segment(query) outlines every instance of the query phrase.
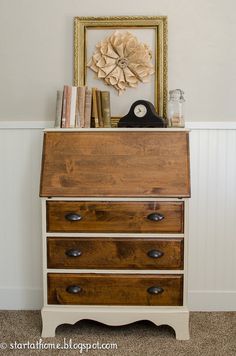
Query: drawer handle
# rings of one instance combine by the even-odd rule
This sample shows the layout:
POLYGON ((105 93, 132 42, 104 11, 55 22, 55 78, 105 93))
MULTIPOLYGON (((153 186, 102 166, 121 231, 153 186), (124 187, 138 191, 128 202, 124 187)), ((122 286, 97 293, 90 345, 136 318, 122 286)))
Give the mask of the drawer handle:
POLYGON ((148 219, 152 221, 158 221, 156 222, 163 220, 164 218, 164 216, 162 214, 158 213, 152 213, 148 215, 147 218, 148 219))
POLYGON ((69 257, 78 257, 82 255, 82 252, 78 250, 74 249, 69 249, 71 250, 68 250, 64 253, 69 257))
POLYGON ((76 285, 72 285, 68 287, 67 287, 66 291, 69 293, 73 294, 77 294, 81 292, 82 290, 82 289, 80 286, 76 285))
POLYGON ((72 221, 79 221, 83 218, 82 217, 80 214, 74 213, 68 213, 70 214, 66 214, 65 217, 67 220, 72 221))
POLYGON ((164 292, 164 289, 160 287, 156 287, 154 286, 149 288, 148 287, 147 291, 149 294, 153 294, 155 295, 160 294, 164 292))
POLYGON ((157 259, 158 258, 162 257, 164 254, 162 251, 156 250, 150 250, 147 254, 149 257, 157 259))

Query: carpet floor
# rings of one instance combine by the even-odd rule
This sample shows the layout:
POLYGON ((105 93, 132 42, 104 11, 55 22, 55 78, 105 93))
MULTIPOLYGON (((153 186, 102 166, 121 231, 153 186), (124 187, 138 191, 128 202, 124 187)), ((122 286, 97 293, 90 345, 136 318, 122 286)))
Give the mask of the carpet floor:
MULTIPOLYGON (((194 312, 190 314, 190 325, 191 339, 188 341, 177 341, 173 329, 167 326, 163 326, 157 327, 150 322, 146 321, 142 321, 120 327, 111 327, 93 321, 85 320, 79 322, 74 325, 61 325, 57 329, 55 338, 47 338, 41 339, 41 319, 39 311, 0 311, 0 355, 32 355, 69 356, 84 354, 84 355, 119 356, 127 356, 131 355, 138 356, 152 356, 156 355, 169 356, 189 355, 194 356, 236 356, 236 312, 217 312, 211 313, 207 312, 194 312), (85 350, 81 351, 80 346, 76 350, 72 349, 59 349, 55 350, 49 349, 32 349, 37 346, 37 342, 50 343, 56 345, 60 343, 60 346, 65 343, 74 347, 81 343, 86 344, 117 344, 117 349, 102 350, 94 349, 85 350), (23 349, 23 347, 28 347, 28 341, 30 349, 23 349), (23 343, 27 343, 27 346, 22 346, 23 343), (12 349, 12 347, 17 347, 17 349, 12 349)), ((52 347, 45 344, 44 347, 52 347)))

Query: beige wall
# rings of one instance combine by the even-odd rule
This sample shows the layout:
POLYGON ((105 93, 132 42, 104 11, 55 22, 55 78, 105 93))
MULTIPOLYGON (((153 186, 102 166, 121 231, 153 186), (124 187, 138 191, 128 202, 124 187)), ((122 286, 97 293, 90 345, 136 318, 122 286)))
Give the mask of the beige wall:
POLYGON ((236 91, 234 83, 236 79, 236 48, 235 44, 236 26, 236 0, 117 0, 8 0, 0 0, 0 120, 53 120, 55 109, 55 91, 66 83, 72 83, 73 73, 73 16, 132 15, 167 15, 169 20, 169 88, 183 88, 186 93, 187 105, 187 121, 236 121, 235 106, 236 91))

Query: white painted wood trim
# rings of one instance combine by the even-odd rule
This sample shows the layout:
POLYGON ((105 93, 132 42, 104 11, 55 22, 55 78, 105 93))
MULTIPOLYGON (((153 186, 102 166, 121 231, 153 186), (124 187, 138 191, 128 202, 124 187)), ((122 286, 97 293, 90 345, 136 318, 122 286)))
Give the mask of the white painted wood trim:
MULTIPOLYGON (((38 129, 53 128, 54 126, 54 121, 12 121, 8 120, 2 121, 0 119, 0 129, 38 129)), ((221 120, 223 121, 211 121, 203 122, 199 121, 193 122, 186 122, 186 129, 195 130, 236 130, 236 122, 234 121, 225 121, 221 120)), ((67 129, 65 130, 69 130, 71 129, 67 129)), ((76 129, 72 129, 70 130, 74 130, 76 129)))
POLYGON ((136 237, 142 238, 146 237, 147 238, 167 238, 171 239, 175 238, 184 238, 184 234, 160 234, 162 233, 156 234, 158 233, 153 234, 147 233, 149 234, 143 233, 60 233, 54 232, 49 233, 47 232, 46 236, 51 237, 109 237, 116 238, 129 237, 133 237, 138 238, 136 237))
POLYGON ((203 122, 197 121, 199 122, 186 122, 186 128, 190 129, 191 130, 236 130, 236 122, 234 121, 220 121, 212 122, 214 121, 203 122))
POLYGON ((188 307, 188 238, 189 218, 189 201, 187 200, 185 200, 184 207, 184 272, 183 291, 183 306, 188 307))
POLYGON ((154 270, 156 269, 151 270, 147 270, 141 269, 143 270, 134 269, 130 270, 126 269, 98 269, 58 269, 56 268, 54 269, 51 268, 46 270, 47 273, 64 273, 62 274, 70 273, 83 274, 87 273, 94 274, 123 274, 121 275, 130 274, 134 275, 145 274, 159 275, 162 274, 168 275, 177 274, 184 274, 184 270, 154 270))
POLYGON ((43 131, 48 132, 99 132, 97 131, 104 132, 144 132, 161 132, 166 131, 170 132, 183 131, 189 131, 188 129, 184 128, 62 128, 48 128, 43 131))
POLYGON ((147 308, 140 306, 126 308, 122 306, 111 307, 99 306, 77 306, 69 308, 68 306, 59 308, 53 306, 43 307, 41 312, 43 324, 42 337, 55 337, 55 330, 58 325, 65 323, 73 324, 82 319, 89 319, 109 325, 115 326, 127 324, 141 320, 149 320, 158 326, 161 325, 166 324, 172 327, 175 331, 177 340, 189 340, 189 311, 183 308, 177 309, 148 307, 147 308))
POLYGON ((138 309, 144 312, 149 310, 150 309, 154 310, 156 309, 169 312, 175 310, 180 311, 178 312, 184 311, 188 311, 188 308, 186 308, 182 306, 157 306, 131 305, 132 306, 124 305, 121 306, 117 305, 108 305, 110 306, 102 305, 67 305, 51 304, 46 307, 46 309, 51 309, 51 308, 56 310, 63 309, 74 309, 83 310, 84 308, 88 308, 91 310, 96 310, 98 309, 102 311, 105 310, 117 311, 118 312, 122 307, 122 310, 128 311, 130 310, 134 311, 138 309))
POLYGON ((99 197, 80 197, 76 198, 68 197, 48 197, 47 200, 50 201, 74 201, 78 202, 83 201, 104 201, 125 202, 131 202, 129 201, 136 202, 145 202, 154 201, 179 202, 184 200, 186 199, 182 197, 178 198, 169 197, 171 198, 127 198, 105 197, 107 198, 99 197))
POLYGON ((42 270, 43 276, 43 297, 44 305, 47 305, 48 294, 47 281, 47 242, 46 229, 47 231, 46 222, 46 199, 42 199, 42 203, 41 201, 42 207, 42 254, 43 272, 42 270))

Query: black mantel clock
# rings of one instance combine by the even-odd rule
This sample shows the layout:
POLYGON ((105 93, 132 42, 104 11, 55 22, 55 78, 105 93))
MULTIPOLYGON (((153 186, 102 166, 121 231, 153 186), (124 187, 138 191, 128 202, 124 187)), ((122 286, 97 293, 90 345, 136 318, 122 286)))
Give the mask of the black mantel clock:
POLYGON ((157 115, 154 105, 150 102, 145 100, 139 100, 135 102, 134 102, 131 107, 127 115, 126 115, 120 119, 118 123, 118 127, 137 128, 149 128, 147 127, 153 128, 157 128, 166 127, 166 125, 165 120, 157 115))

